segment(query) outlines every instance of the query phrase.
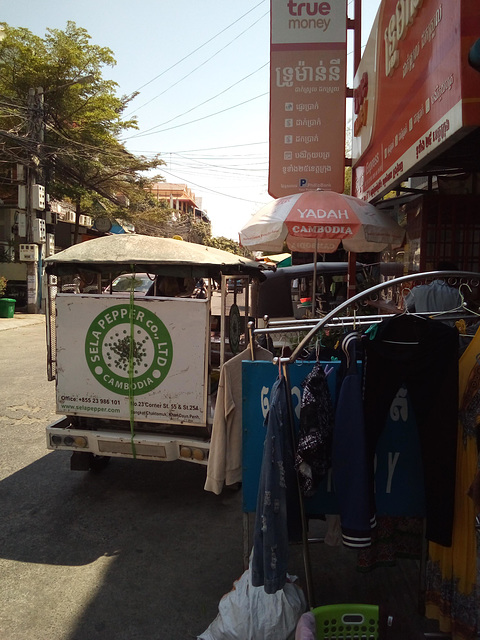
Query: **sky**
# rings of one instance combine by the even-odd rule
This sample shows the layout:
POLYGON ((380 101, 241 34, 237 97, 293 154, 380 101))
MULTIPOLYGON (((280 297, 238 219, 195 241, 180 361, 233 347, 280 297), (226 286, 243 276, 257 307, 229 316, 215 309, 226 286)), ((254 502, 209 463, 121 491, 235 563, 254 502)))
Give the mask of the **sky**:
MULTIPOLYGON (((103 77, 117 82, 119 97, 139 90, 139 95, 131 102, 125 115, 137 117, 139 129, 126 132, 124 141, 127 149, 135 154, 149 156, 159 153, 166 164, 157 171, 167 182, 186 183, 212 221, 212 234, 238 240, 238 232, 253 214, 272 198, 268 194, 269 80, 270 0, 124 0, 109 3, 97 0, 21 0, 0 4, 0 21, 16 27, 25 27, 42 38, 48 29, 65 29, 68 20, 89 32, 92 44, 110 48, 117 62, 116 66, 104 68, 103 77)), ((366 42, 381 0, 362 0, 362 46, 366 42)), ((350 40, 348 47, 348 62, 353 61, 353 46, 350 40)), ((348 16, 353 17, 353 0, 348 0, 348 16)))

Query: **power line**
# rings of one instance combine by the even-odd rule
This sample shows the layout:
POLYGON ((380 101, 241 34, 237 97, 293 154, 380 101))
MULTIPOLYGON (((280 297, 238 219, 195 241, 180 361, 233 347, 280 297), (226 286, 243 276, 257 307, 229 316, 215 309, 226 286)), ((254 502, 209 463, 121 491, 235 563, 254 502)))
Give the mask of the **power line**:
POLYGON ((171 89, 179 84, 184 80, 192 75, 196 71, 201 68, 229 46, 239 38, 256 24, 264 17, 269 14, 267 12, 246 29, 238 35, 223 47, 218 50, 203 62, 188 73, 165 89, 159 94, 155 96, 135 110, 136 111, 146 106, 169 91, 171 89))
POLYGON ((242 82, 257 73, 262 69, 267 66, 268 66, 269 62, 267 62, 257 69, 215 95, 209 98, 201 103, 178 115, 160 124, 154 126, 141 132, 141 134, 144 134, 167 124, 191 112, 213 100, 222 95, 231 89, 237 86, 242 82))
MULTIPOLYGON (((125 153, 143 153, 140 151, 130 151, 123 147, 117 150, 98 146, 79 141, 69 137, 49 123, 46 123, 46 128, 75 147, 77 151, 71 149, 67 149, 59 144, 46 143, 42 144, 42 148, 46 151, 52 154, 59 153, 66 153, 72 157, 76 157, 80 158, 85 157, 84 152, 95 152, 101 154, 107 154, 113 156, 124 157, 125 153)), ((194 150, 182 150, 181 153, 227 149, 242 148, 246 146, 252 146, 268 144, 268 141, 259 141, 250 143, 212 147, 194 150)), ((253 98, 202 118, 200 120, 215 116, 224 112, 230 110, 268 94, 265 93, 253 98)), ((184 126, 198 120, 194 120, 177 126, 184 126)), ((148 151, 148 155, 152 156, 159 155, 148 151)), ((139 136, 130 136, 133 137, 140 137, 144 134, 139 134, 139 136)), ((119 146, 124 143, 118 141, 119 146)), ((161 155, 168 155, 167 151, 161 155)), ((13 137, 12 132, 9 133, 13 137)))
POLYGON ((150 80, 146 83, 141 86, 134 92, 139 91, 161 77, 166 73, 177 66, 190 57, 196 53, 223 33, 229 29, 246 16, 253 11, 267 0, 261 0, 261 1, 240 17, 232 23, 220 31, 208 40, 194 50, 172 65, 150 80))
POLYGON ((163 132, 189 125, 221 114, 244 105, 257 99, 265 96, 270 94, 269 92, 265 92, 235 105, 231 106, 219 111, 197 119, 184 123, 149 133, 141 133, 133 135, 123 139, 124 141, 136 138, 153 135, 157 133, 163 133, 163 132))
POLYGON ((242 166, 237 160, 235 164, 217 164, 193 157, 185 157, 178 154, 167 164, 171 167, 173 164, 201 171, 221 170, 226 173, 239 172, 239 176, 243 172, 254 172, 265 171, 265 167, 268 167, 268 158, 265 156, 257 156, 254 161, 251 157, 243 159, 245 166, 242 166))
MULTIPOLYGON (((252 200, 231 195, 220 192, 203 186, 191 181, 188 181, 188 184, 199 188, 203 190, 203 191, 207 191, 223 197, 231 198, 237 200, 255 204, 259 204, 260 200, 252 200)), ((162 172, 172 176, 173 177, 178 180, 183 180, 182 178, 166 170, 162 169, 162 172)))
MULTIPOLYGON (((176 151, 163 152, 162 154, 177 153, 191 153, 209 151, 220 150, 225 149, 242 148, 248 146, 255 146, 264 144, 268 144, 268 141, 256 141, 256 142, 231 145, 216 147, 212 147, 197 149, 191 149, 176 151)), ((131 152, 134 153, 143 153, 139 149, 131 152)), ((150 151, 146 152, 150 154, 150 151)))

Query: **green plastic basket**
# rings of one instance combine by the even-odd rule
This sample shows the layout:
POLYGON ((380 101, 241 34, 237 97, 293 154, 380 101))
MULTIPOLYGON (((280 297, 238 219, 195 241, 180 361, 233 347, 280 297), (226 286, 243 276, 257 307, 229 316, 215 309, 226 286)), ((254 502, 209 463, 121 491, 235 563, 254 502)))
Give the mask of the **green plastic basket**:
POLYGON ((317 640, 379 640, 379 608, 377 605, 361 604, 336 604, 334 605, 327 605, 318 607, 312 610, 316 623, 316 634, 317 640))

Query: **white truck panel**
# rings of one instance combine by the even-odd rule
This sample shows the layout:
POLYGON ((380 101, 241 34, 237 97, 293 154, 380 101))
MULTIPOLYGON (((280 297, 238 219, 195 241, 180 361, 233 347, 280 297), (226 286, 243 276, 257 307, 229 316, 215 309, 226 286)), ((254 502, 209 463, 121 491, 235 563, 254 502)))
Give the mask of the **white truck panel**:
POLYGON ((57 384, 56 403, 57 413, 111 419, 205 426, 207 415, 207 346, 210 336, 208 300, 190 299, 135 299, 132 310, 129 298, 120 298, 110 295, 90 295, 58 294, 56 301, 57 384))

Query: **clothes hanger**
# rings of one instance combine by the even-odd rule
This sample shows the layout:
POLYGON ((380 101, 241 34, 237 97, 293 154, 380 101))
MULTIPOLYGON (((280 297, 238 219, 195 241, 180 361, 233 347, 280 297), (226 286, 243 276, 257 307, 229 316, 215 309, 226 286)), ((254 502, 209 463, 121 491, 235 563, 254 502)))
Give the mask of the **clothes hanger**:
MULTIPOLYGON (((412 289, 406 288, 402 291, 403 307, 403 311, 397 314, 393 314, 391 317, 386 320, 389 322, 395 322, 399 319, 404 318, 412 318, 424 320, 428 319, 424 316, 410 311, 409 310, 406 303, 406 296, 410 293, 412 289)), ((416 345, 420 344, 418 340, 391 340, 387 338, 383 338, 382 342, 390 344, 405 345, 416 345)))
POLYGON ((248 325, 248 329, 249 341, 251 360, 255 362, 255 341, 253 331, 254 327, 254 323, 249 321, 248 325))
POLYGON ((403 310, 401 315, 410 313, 407 307, 406 300, 407 297, 412 291, 410 287, 405 287, 404 289, 403 287, 401 294, 403 305, 403 310))
POLYGON ((453 308, 449 310, 441 311, 431 314, 431 317, 434 318, 450 313, 454 313, 458 311, 468 312, 470 314, 480 317, 480 313, 476 312, 468 307, 466 302, 465 297, 462 291, 462 287, 466 287, 472 294, 472 289, 468 283, 463 283, 459 286, 458 290, 460 297, 460 304, 453 308))
MULTIPOLYGON (((402 290, 403 309, 400 313, 392 314, 386 319, 389 321, 395 321, 398 319, 405 318, 407 317, 417 319, 426 320, 429 316, 421 313, 417 313, 408 309, 406 302, 406 297, 413 291, 407 287, 402 290)), ((393 341, 385 339, 381 342, 386 342, 394 344, 418 344, 418 341, 393 341)))
POLYGON ((466 287, 469 291, 471 293, 472 293, 472 289, 470 285, 467 283, 462 283, 459 287, 459 292, 461 296, 462 300, 462 310, 467 312, 470 313, 475 316, 480 317, 480 313, 475 311, 467 306, 467 303, 465 299, 462 290, 461 292, 462 287, 466 287))
POLYGON ((284 343, 281 348, 281 352, 279 357, 277 358, 278 368, 278 376, 280 379, 283 375, 282 362, 283 361, 285 357, 285 352, 286 346, 284 343))
POLYGON ((468 284, 464 283, 459 287, 458 291, 460 296, 460 304, 453 308, 447 310, 436 312, 431 316, 434 317, 442 315, 449 313, 453 313, 457 311, 462 310, 465 308, 465 299, 462 291, 461 290, 461 286, 467 286, 470 290, 471 292, 471 289, 468 284))
POLYGON ((333 372, 334 368, 333 366, 329 366, 327 363, 324 368, 324 373, 326 378, 327 377, 333 372))
POLYGON ((324 335, 323 331, 318 333, 316 337, 315 348, 316 358, 317 362, 319 361, 320 357, 320 352, 321 348, 325 348, 326 347, 322 340, 324 335))
POLYGON ((352 341, 361 339, 361 333, 354 331, 347 334, 345 338, 342 339, 341 346, 342 350, 346 356, 346 360, 347 368, 351 367, 350 366, 350 354, 349 347, 352 341))

